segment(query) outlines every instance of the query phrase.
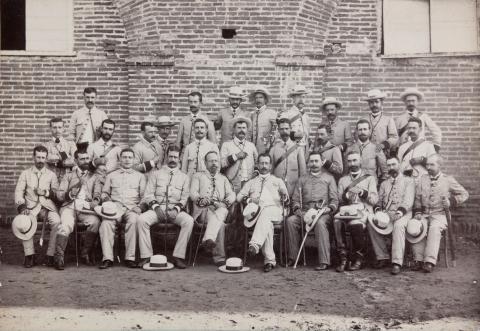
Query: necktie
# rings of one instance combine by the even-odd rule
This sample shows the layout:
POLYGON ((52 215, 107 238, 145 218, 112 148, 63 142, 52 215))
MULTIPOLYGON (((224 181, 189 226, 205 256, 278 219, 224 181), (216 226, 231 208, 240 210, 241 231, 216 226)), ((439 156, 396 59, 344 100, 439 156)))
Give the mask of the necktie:
POLYGON ((194 129, 194 123, 197 118, 197 115, 192 115, 191 122, 189 138, 189 142, 188 140, 187 144, 191 142, 192 140, 192 136, 194 129))
POLYGON ((261 186, 259 196, 259 200, 260 200, 264 187, 267 177, 263 177, 262 179, 261 177, 261 186))
POLYGON ((216 187, 214 174, 213 176, 212 174, 211 178, 211 182, 212 188, 211 197, 214 198, 216 187))
POLYGON ((92 140, 93 138, 92 142, 95 142, 96 140, 95 128, 93 122, 91 111, 90 109, 89 111, 89 115, 91 127, 92 133, 92 140))
POLYGON ((256 115, 255 132, 255 145, 257 145, 258 141, 258 137, 259 131, 258 133, 259 125, 258 121, 259 119, 259 114, 260 110, 258 108, 256 111, 256 115))
POLYGON ((166 188, 165 198, 166 210, 168 210, 169 196, 169 189, 171 182, 173 178, 174 171, 172 169, 169 173, 169 179, 166 188))
POLYGON ((195 161, 195 172, 198 172, 199 160, 199 156, 200 142, 197 142, 196 156, 195 161))
POLYGON ((396 188, 395 187, 396 182, 396 178, 393 178, 392 185, 392 186, 387 197, 387 200, 383 203, 386 203, 385 208, 385 209, 389 209, 388 208, 391 203, 390 204, 391 195, 395 196, 395 194, 394 192, 396 188))

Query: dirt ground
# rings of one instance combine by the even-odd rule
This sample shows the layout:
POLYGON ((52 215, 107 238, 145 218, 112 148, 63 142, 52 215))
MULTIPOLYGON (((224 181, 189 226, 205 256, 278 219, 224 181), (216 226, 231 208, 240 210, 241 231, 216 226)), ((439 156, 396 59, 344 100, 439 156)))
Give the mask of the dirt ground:
MULTIPOLYGON (((397 276, 391 276, 388 269, 381 270, 365 269, 352 273, 337 274, 333 269, 323 272, 316 272, 309 266, 296 269, 278 267, 268 274, 263 273, 261 258, 249 263, 252 270, 242 274, 225 274, 220 272, 205 258, 201 258, 194 268, 157 272, 126 268, 119 265, 107 270, 83 266, 77 268, 71 260, 63 272, 42 266, 26 269, 21 266, 21 261, 8 261, 0 266, 0 330, 174 330, 380 330, 391 329, 414 330, 480 330, 480 272, 479 247, 470 241, 458 240, 457 268, 446 268, 442 263, 430 274, 406 271, 397 276)), ((310 249, 311 259, 315 258, 314 250, 310 249)))

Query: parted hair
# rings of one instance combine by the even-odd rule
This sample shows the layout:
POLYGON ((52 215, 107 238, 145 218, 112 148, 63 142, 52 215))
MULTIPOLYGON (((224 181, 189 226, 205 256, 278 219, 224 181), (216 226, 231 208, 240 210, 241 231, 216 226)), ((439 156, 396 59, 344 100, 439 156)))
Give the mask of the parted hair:
POLYGON ((362 124, 368 124, 369 129, 371 129, 371 123, 367 120, 365 119, 361 119, 357 121, 356 125, 357 129, 359 125, 362 124))
POLYGON ((95 93, 97 96, 97 89, 93 87, 86 87, 84 90, 84 95, 87 94, 91 93, 95 93))
POLYGON ((33 155, 35 156, 37 152, 43 152, 47 154, 48 156, 48 150, 45 146, 41 145, 38 145, 34 147, 33 151, 33 155))

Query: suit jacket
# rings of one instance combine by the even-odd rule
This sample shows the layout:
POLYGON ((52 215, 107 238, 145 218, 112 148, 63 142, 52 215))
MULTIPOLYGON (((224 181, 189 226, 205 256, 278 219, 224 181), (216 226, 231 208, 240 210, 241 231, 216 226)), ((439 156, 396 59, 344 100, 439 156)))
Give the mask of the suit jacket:
POLYGON ((196 140, 189 144, 185 149, 183 155, 181 170, 190 176, 197 172, 206 171, 205 156, 208 152, 213 151, 219 153, 218 146, 205 138, 200 141, 196 140))
POLYGON ((231 182, 236 193, 241 189, 241 183, 250 180, 253 175, 255 165, 257 161, 258 155, 255 145, 251 142, 244 140, 242 145, 240 140, 235 137, 235 138, 222 144, 220 152, 222 170, 227 177, 231 182), (247 154, 246 158, 240 160, 236 158, 236 154, 243 150, 247 154))
POLYGON ((348 148, 347 152, 354 151, 358 152, 361 156, 361 166, 363 171, 375 177, 377 180, 386 178, 387 173, 386 158, 385 154, 382 151, 378 152, 376 150, 376 145, 369 141, 364 144, 363 145, 359 140, 348 148))
POLYGON ((195 119, 200 118, 204 120, 207 124, 207 139, 211 141, 212 143, 216 143, 216 134, 215 130, 214 125, 209 119, 207 115, 200 111, 195 115, 190 114, 183 117, 180 122, 176 141, 176 145, 182 150, 188 145, 192 142, 195 141, 195 137, 193 123, 195 119))
POLYGON ((59 142, 58 145, 55 141, 55 138, 51 137, 51 139, 47 140, 44 144, 48 151, 47 160, 47 168, 55 173, 59 180, 63 177, 65 173, 68 173, 72 171, 73 166, 68 168, 55 166, 51 163, 57 162, 62 160, 61 152, 65 153, 69 162, 74 165, 74 154, 77 149, 76 145, 73 141, 69 141, 62 137, 59 138, 59 142))
POLYGON ((374 118, 370 112, 369 118, 365 118, 370 122, 371 128, 371 140, 375 145, 384 144, 387 150, 397 146, 399 140, 397 128, 396 128, 394 119, 392 117, 384 115, 384 112, 379 112, 381 113, 374 118))
POLYGON ((102 191, 102 200, 106 195, 112 200, 116 202, 119 207, 125 209, 131 209, 140 205, 143 197, 146 185, 146 180, 144 175, 132 169, 126 169, 120 168, 107 175, 102 191))
MULTIPOLYGON (((366 178, 354 186, 360 188, 358 189, 364 190, 366 195, 362 197, 358 196, 354 199, 351 197, 347 197, 346 193, 348 192, 346 189, 354 179, 351 174, 347 174, 340 179, 338 184, 338 188, 339 200, 341 203, 341 205, 347 205, 355 203, 360 202, 364 203, 365 207, 371 212, 373 211, 373 207, 378 201, 377 183, 374 176, 370 176, 366 178)), ((359 174, 359 176, 363 176, 366 173, 362 170, 359 174)))
POLYGON ((407 177, 400 173, 396 178, 390 177, 381 183, 379 191, 379 197, 376 208, 390 212, 394 212, 401 211, 403 215, 411 212, 413 206, 415 194, 415 184, 412 178, 407 177))
POLYGON ((411 158, 424 158, 425 162, 427 157, 436 153, 435 149, 432 143, 424 141, 412 150, 407 153, 408 148, 414 143, 410 140, 400 146, 398 152, 398 158, 400 161, 400 170, 402 173, 407 170, 413 170, 412 175, 414 177, 420 177, 428 172, 425 167, 425 163, 412 166, 410 162, 411 158))
POLYGON ((427 128, 432 137, 432 141, 434 145, 441 146, 442 140, 442 134, 441 130, 430 117, 430 116, 425 113, 421 113, 415 109, 411 114, 407 111, 405 111, 399 116, 395 118, 395 122, 396 126, 399 131, 400 141, 400 145, 408 141, 409 137, 406 128, 408 121, 411 117, 417 117, 422 121, 421 130, 419 137, 426 138, 426 130, 427 128), (402 134, 400 136, 400 130, 403 130, 402 134))
MULTIPOLYGON (((250 113, 247 111, 240 108, 236 109, 234 115, 234 111, 231 107, 227 108, 221 110, 218 114, 216 120, 214 121, 215 129, 220 131, 220 147, 225 142, 234 139, 233 133, 233 129, 232 125, 233 119, 239 117, 250 118, 250 113)), ((247 137, 251 137, 251 128, 249 128, 249 132, 247 133, 247 137)))
POLYGON ((146 187, 144 197, 144 202, 150 204, 155 201, 162 206, 165 206, 168 202, 168 208, 176 206, 180 210, 185 208, 189 196, 190 184, 190 178, 178 168, 172 169, 165 165, 160 169, 155 171, 149 178, 146 187))
POLYGON ((323 118, 321 124, 325 124, 330 128, 329 133, 329 141, 336 146, 343 145, 343 151, 346 151, 347 147, 353 143, 352 132, 351 127, 349 122, 343 121, 337 117, 332 123, 327 118, 323 118))
POLYGON ((273 134, 273 138, 275 139, 276 131, 272 133, 273 129, 271 123, 276 121, 277 117, 277 112, 264 106, 259 109, 255 109, 251 114, 252 124, 252 140, 259 154, 261 154, 268 150, 270 146, 270 134, 273 134))
POLYGON ((161 159, 163 162, 164 156, 164 151, 158 140, 156 139, 149 143, 141 134, 140 139, 132 148, 135 152, 135 156, 134 169, 143 173, 147 173, 152 171, 156 169, 161 166, 161 159))
POLYGON ((321 151, 322 160, 324 161, 323 168, 333 175, 337 177, 342 176, 344 167, 343 166, 342 154, 339 148, 331 143, 329 140, 326 144, 322 146, 316 143, 313 148, 313 151, 318 152, 323 150, 331 146, 335 146, 331 148, 322 152, 321 151))
POLYGON ((80 143, 84 142, 93 143, 96 139, 96 131, 100 128, 101 124, 104 120, 108 118, 105 112, 99 109, 95 106, 90 110, 84 106, 82 108, 74 112, 70 120, 69 129, 69 133, 71 137, 76 143, 80 143), (89 118, 91 113, 91 119, 89 118), (92 121, 93 123, 93 129, 92 126, 92 121))
POLYGON ((297 117, 294 121, 291 121, 291 128, 292 132, 302 135, 302 138, 297 142, 299 146, 304 147, 304 152, 309 151, 309 142, 311 122, 309 117, 306 113, 299 110, 296 106, 292 106, 291 108, 281 113, 280 117, 285 117, 291 120, 295 117, 297 117), (299 117, 296 115, 300 115, 299 117))
MULTIPOLYGON (((64 205, 67 203, 72 201, 72 197, 70 197, 69 192, 72 188, 76 186, 81 182, 82 178, 82 172, 78 167, 73 172, 66 174, 61 181, 58 189, 56 193, 57 200, 64 205)), ((87 170, 83 179, 84 183, 81 187, 80 191, 77 196, 77 198, 87 201, 93 201, 93 196, 94 186, 97 176, 87 170)))
POLYGON ((287 142, 278 142, 270 151, 270 155, 272 159, 272 173, 285 182, 289 195, 291 196, 299 178, 307 173, 305 157, 303 148, 297 145, 292 140, 288 139, 287 142), (297 146, 295 150, 289 154, 287 158, 282 161, 276 168, 275 165, 280 158, 293 146, 297 146))
POLYGON ((339 204, 338 195, 338 191, 335 179, 332 175, 325 171, 321 171, 319 175, 307 174, 301 177, 298 181, 293 192, 292 199, 292 209, 295 210, 300 207, 300 189, 302 194, 301 196, 303 211, 307 211, 308 209, 316 207, 315 204, 322 200, 324 201, 325 205, 331 208, 332 212, 335 212, 339 204))
POLYGON ((281 195, 288 197, 288 191, 283 181, 275 176, 269 174, 264 177, 260 175, 248 181, 243 187, 237 195, 237 201, 241 202, 245 198, 250 198, 259 199, 259 203, 260 207, 266 207, 273 206, 281 209, 282 207, 281 195))
MULTIPOLYGON (((108 148, 112 145, 112 141, 105 142, 101 137, 95 142, 88 145, 87 152, 92 162, 97 158, 100 158, 108 148)), ((111 173, 119 168, 120 154, 122 148, 117 145, 111 149, 104 157, 106 162, 107 173, 111 173)))

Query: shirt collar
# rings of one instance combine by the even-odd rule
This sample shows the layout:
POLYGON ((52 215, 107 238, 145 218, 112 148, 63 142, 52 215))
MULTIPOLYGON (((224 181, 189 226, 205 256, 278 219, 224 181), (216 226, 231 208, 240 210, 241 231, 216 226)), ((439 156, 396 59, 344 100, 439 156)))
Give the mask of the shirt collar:
POLYGON ((266 105, 261 106, 263 107, 257 108, 256 107, 256 111, 260 112, 266 109, 266 105))
POLYGON ((120 172, 123 173, 127 173, 129 174, 134 172, 135 170, 132 168, 128 169, 122 168, 120 168, 120 172))
POLYGON ((440 172, 435 176, 430 176, 430 180, 435 181, 439 179, 439 177, 443 174, 440 172))
POLYGON ((200 110, 195 114, 194 114, 190 112, 190 116, 192 119, 195 118, 200 118, 202 114, 202 111, 200 110))
POLYGON ((268 173, 264 175, 260 174, 259 175, 258 177, 261 179, 266 179, 272 174, 268 173))
POLYGON ((372 112, 370 114, 371 117, 375 119, 380 117, 383 113, 383 111, 379 111, 379 112, 375 114, 372 112))
POLYGON ((112 140, 105 141, 103 138, 99 138, 99 140, 98 141, 101 146, 105 145, 108 146, 112 145, 112 140))
POLYGON ((93 112, 92 113, 97 110, 97 107, 96 106, 92 107, 92 109, 90 110, 84 105, 82 109, 87 115, 89 112, 93 112))
POLYGON ((350 171, 350 176, 353 178, 357 178, 361 175, 362 171, 360 169, 359 171, 355 173, 351 172, 350 171))
POLYGON ((195 142, 198 143, 202 144, 208 139, 205 137, 199 140, 195 138, 195 142))
POLYGON ((179 169, 178 166, 172 169, 173 168, 171 168, 167 165, 163 165, 162 168, 163 169, 168 172, 168 173, 173 172, 174 175, 179 169))
MULTIPOLYGON (((56 143, 56 139, 58 139, 52 136, 51 139, 54 143, 56 143)), ((63 137, 59 137, 59 142, 60 144, 63 140, 63 137)))
POLYGON ((46 171, 46 166, 44 166, 41 170, 37 169, 38 168, 34 165, 32 168, 33 173, 35 174, 39 174, 43 175, 46 171))
POLYGON ((414 109, 413 112, 411 112, 407 110, 407 113, 409 116, 418 117, 418 110, 416 109, 414 109))
POLYGON ((241 140, 239 139, 237 138, 239 137, 234 136, 234 139, 233 139, 236 144, 245 144, 246 140, 246 139, 241 140))

